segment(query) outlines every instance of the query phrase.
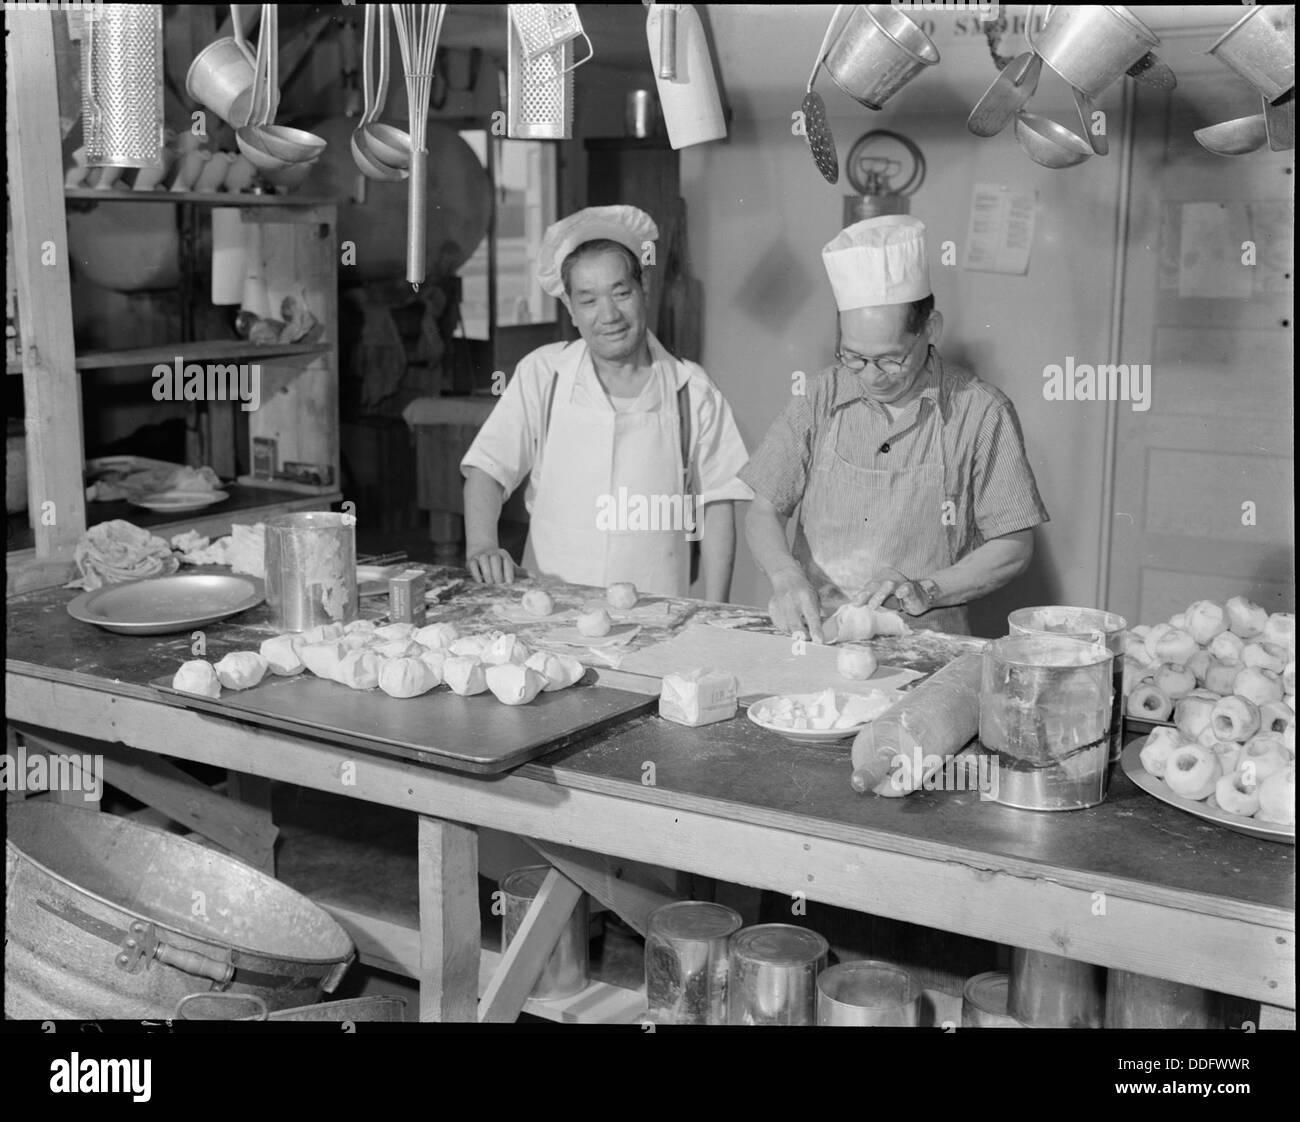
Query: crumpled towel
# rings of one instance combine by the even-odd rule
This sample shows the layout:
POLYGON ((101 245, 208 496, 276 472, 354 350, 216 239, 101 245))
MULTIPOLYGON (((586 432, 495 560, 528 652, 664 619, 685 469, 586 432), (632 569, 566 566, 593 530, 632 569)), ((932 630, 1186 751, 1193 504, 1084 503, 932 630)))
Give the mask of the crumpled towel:
POLYGON ((121 475, 107 475, 97 480, 87 488, 87 501, 119 501, 123 499, 135 500, 160 492, 176 491, 199 493, 210 493, 221 489, 221 480, 209 465, 197 469, 183 465, 172 467, 156 467, 121 475))
POLYGON ((82 576, 65 587, 95 590, 105 585, 172 574, 180 567, 167 541, 124 520, 113 520, 91 527, 82 537, 74 550, 74 560, 82 576))

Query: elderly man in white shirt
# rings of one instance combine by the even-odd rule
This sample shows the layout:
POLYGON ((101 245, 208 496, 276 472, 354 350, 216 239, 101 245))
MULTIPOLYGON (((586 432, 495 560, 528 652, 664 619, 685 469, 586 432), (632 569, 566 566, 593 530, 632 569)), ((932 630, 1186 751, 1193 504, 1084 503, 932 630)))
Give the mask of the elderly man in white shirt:
POLYGON ((649 329, 641 256, 659 234, 650 216, 629 205, 587 208, 554 224, 544 236, 537 275, 543 290, 563 301, 582 339, 539 347, 524 359, 462 461, 468 569, 480 583, 512 583, 517 566, 498 542, 497 529, 502 504, 526 478, 530 529, 523 562, 528 571, 594 587, 627 580, 646 593, 684 597, 690 590, 690 541, 698 540, 705 599, 725 602, 729 594, 735 548, 734 501, 753 496, 736 474, 749 458, 728 404, 700 366, 671 356, 649 329))

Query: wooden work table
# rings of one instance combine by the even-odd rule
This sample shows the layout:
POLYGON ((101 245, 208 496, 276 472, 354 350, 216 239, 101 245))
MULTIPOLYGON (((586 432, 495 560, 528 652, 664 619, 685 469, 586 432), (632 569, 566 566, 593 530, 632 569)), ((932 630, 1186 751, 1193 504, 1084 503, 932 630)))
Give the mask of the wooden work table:
MULTIPOLYGON (((419 816, 420 918, 419 932, 392 930, 352 916, 354 937, 377 957, 418 962, 422 1019, 513 1019, 531 985, 518 982, 529 966, 506 954, 480 1005, 476 826, 531 838, 559 870, 535 910, 537 931, 559 930, 579 888, 592 892, 638 926, 664 895, 664 887, 624 878, 616 858, 791 894, 815 901, 1234 994, 1265 1004, 1262 1024, 1282 1022, 1294 1007, 1294 847, 1245 837, 1163 805, 1135 787, 1116 767, 1106 803, 1093 809, 1055 814, 1019 811, 981 800, 977 791, 919 792, 899 800, 857 795, 850 789, 847 745, 796 745, 740 719, 695 730, 646 715, 498 777, 470 776, 191 711, 163 701, 147 684, 189 657, 190 636, 123 637, 74 621, 65 613, 70 591, 48 590, 9 599, 5 715, 34 743, 102 754, 121 769, 165 756, 223 767, 241 776, 283 781, 414 812, 419 816)), ((264 607, 206 629, 209 659, 254 645, 268 634, 264 607)), ((467 584, 431 612, 431 618, 469 618, 496 592, 467 584)), ((246 806, 232 805, 231 814, 245 834, 258 834, 246 806)), ((608 670, 603 677, 624 688, 636 685, 631 676, 608 670)), ((751 611, 694 603, 694 611, 751 611)), ((970 642, 955 639, 950 657, 970 642)))

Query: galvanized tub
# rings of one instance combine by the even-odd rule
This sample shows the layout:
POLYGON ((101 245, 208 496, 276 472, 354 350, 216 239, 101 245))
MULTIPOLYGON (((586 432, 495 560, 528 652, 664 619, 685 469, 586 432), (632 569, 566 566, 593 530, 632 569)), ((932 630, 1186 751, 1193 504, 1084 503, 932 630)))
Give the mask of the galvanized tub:
POLYGON ((271 1011, 311 1004, 336 987, 355 954, 350 937, 327 913, 287 886, 241 862, 174 835, 107 814, 58 804, 32 802, 8 807, 6 885, 5 1014, 11 1018, 169 1018, 182 997, 202 989, 257 995, 271 1011))
POLYGON ((210 993, 189 994, 178 1003, 175 1015, 180 1020, 255 1021, 306 1021, 336 1023, 359 1021, 374 1022, 401 1022, 405 1020, 406 1000, 402 997, 382 995, 327 1002, 270 1012, 260 997, 250 994, 210 993))

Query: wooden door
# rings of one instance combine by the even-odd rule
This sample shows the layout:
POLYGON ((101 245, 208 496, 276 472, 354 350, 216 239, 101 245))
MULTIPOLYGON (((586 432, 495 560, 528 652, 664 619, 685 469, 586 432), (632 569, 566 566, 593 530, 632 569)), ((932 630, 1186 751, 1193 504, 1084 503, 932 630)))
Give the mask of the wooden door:
POLYGON ((1273 610, 1294 610, 1293 313, 1294 152, 1262 152, 1222 158, 1202 150, 1192 137, 1194 128, 1259 112, 1260 97, 1213 59, 1202 57, 1191 68, 1179 66, 1179 88, 1171 94, 1137 86, 1134 160, 1119 363, 1150 363, 1152 394, 1148 411, 1120 406, 1117 425, 1108 605, 1134 623, 1163 621, 1195 599, 1245 594, 1273 610))

